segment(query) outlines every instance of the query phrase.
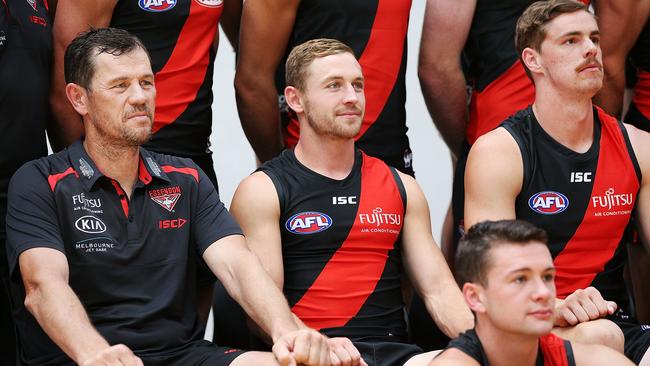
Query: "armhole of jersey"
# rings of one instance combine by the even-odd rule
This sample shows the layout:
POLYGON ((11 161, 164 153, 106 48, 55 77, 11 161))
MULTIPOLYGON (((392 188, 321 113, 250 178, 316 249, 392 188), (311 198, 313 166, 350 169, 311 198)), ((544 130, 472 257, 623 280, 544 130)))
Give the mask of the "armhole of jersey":
POLYGON ((281 216, 285 209, 285 204, 287 195, 284 187, 279 178, 274 173, 269 170, 265 169, 257 170, 267 175, 271 180, 275 188, 278 198, 280 209, 280 214, 281 216))
POLYGON ((407 203, 407 196, 405 188, 401 179, 395 168, 389 166, 390 171, 395 181, 401 197, 403 203, 404 211, 406 211, 407 203))
MULTIPOLYGON (((530 157, 526 147, 531 145, 526 145, 510 125, 506 124, 500 125, 508 132, 513 139, 517 145, 519 150, 522 161, 523 169, 523 178, 521 187, 520 192, 522 192, 529 186, 532 173, 532 166, 530 157)), ((529 129, 531 124, 527 121, 522 121, 518 123, 528 123, 529 129)), ((531 116, 527 116, 526 119, 528 120, 531 116)), ((516 198, 519 199, 519 193, 516 198)), ((529 131, 529 135, 533 133, 529 131)))
POLYGON ((576 366, 575 361, 574 353, 570 341, 566 340, 563 340, 565 350, 567 359, 567 365, 570 366, 576 366))
POLYGON ((633 148, 626 129, 623 123, 617 120, 617 122, 622 133, 628 152, 633 164, 639 183, 642 181, 642 175, 640 167, 637 160, 636 155, 633 148))

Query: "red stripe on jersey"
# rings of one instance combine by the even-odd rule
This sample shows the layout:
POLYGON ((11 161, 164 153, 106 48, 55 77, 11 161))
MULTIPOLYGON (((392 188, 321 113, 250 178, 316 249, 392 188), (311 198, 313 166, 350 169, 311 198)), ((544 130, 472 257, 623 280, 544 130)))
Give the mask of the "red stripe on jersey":
POLYGON ((466 131, 466 139, 472 145, 479 137, 495 128, 503 121, 511 115, 533 103, 535 96, 535 91, 532 83, 526 74, 521 62, 518 59, 511 67, 481 91, 473 90, 470 105, 470 109, 469 122, 466 131))
POLYGON ((79 177, 76 171, 71 167, 70 166, 67 170, 61 173, 55 174, 48 176, 48 182, 50 187, 52 191, 54 191, 56 184, 61 180, 67 176, 71 174, 74 174, 77 178, 79 177))
POLYGON ((589 202, 581 222, 573 236, 554 260, 556 271, 556 284, 558 297, 564 298, 577 290, 590 286, 597 274, 603 271, 605 265, 613 256, 619 244, 629 220, 639 188, 639 181, 624 138, 617 121, 597 107, 599 118, 602 124, 600 143, 599 158, 593 182, 592 190, 589 202))
POLYGON ((541 351, 543 356, 544 361, 544 365, 549 366, 566 366, 570 365, 567 354, 565 346, 565 342, 562 338, 558 337, 551 333, 548 334, 539 338, 541 351))
MULTIPOLYGON (((632 99, 635 105, 640 112, 648 119, 650 119, 650 72, 647 72, 639 70, 637 74, 637 81, 634 87, 634 95, 632 99)), ((637 123, 643 121, 630 121, 637 123)))
POLYGON ((110 180, 115 189, 118 194, 123 211, 126 217, 128 218, 129 214, 129 208, 127 196, 126 194, 117 181, 116 181, 112 179, 110 180))
POLYGON ((199 5, 196 1, 191 1, 189 13, 187 20, 180 33, 174 49, 168 61, 161 70, 156 73, 155 78, 157 91, 155 120, 152 130, 155 133, 163 127, 174 122, 196 98, 199 89, 204 82, 210 59, 210 51, 213 45, 218 27, 219 20, 223 7, 211 8, 199 5))
POLYGON ((389 251, 393 249, 401 228, 404 211, 404 205, 396 182, 389 168, 380 160, 364 155, 361 176, 361 187, 357 215, 348 236, 301 299, 293 306, 292 311, 308 326, 318 329, 343 326, 357 314, 367 299, 373 292, 382 275, 388 256, 389 251), (400 215, 398 225, 379 224, 380 220, 379 213, 400 215))
POLYGON ((139 179, 142 183, 147 184, 151 182, 152 178, 149 172, 146 168, 144 164, 144 162, 140 157, 139 164, 139 179))
POLYGON ((405 38, 408 27, 409 13, 411 5, 411 0, 379 0, 374 21, 368 42, 359 60, 365 79, 365 89, 366 108, 363 123, 357 139, 361 137, 376 121, 383 109, 392 91, 398 76, 403 55, 405 38))
POLYGON ((197 183, 198 181, 199 183, 199 177, 197 169, 193 168, 185 167, 178 168, 180 167, 175 167, 167 165, 163 166, 161 166, 162 170, 166 173, 173 172, 177 172, 190 175, 193 176, 197 183))

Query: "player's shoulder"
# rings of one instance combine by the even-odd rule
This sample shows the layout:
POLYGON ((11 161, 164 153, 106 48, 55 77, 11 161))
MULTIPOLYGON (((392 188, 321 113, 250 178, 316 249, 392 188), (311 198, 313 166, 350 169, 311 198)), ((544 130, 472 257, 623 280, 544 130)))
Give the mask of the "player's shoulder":
POLYGON ((435 357, 429 366, 445 366, 450 365, 476 366, 480 366, 480 363, 463 351, 459 349, 454 347, 450 347, 443 351, 435 357))

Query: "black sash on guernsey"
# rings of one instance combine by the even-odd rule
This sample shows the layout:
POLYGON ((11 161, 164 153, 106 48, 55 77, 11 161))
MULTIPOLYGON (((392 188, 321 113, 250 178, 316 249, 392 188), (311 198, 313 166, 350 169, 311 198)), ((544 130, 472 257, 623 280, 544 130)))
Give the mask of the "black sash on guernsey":
POLYGON ((380 340, 393 342, 406 341, 406 336, 400 280, 403 274, 400 237, 406 202, 405 190, 395 170, 379 160, 357 151, 354 167, 349 176, 342 180, 333 180, 308 169, 299 162, 292 151, 288 150, 259 169, 270 177, 278 193, 281 212, 280 228, 281 232, 284 269, 284 292, 294 313, 309 326, 319 329, 329 336, 344 336, 356 341, 380 340))
POLYGON ((214 59, 216 55, 214 41, 218 31, 218 24, 223 8, 222 4, 209 6, 213 2, 202 0, 119 0, 114 10, 110 26, 127 30, 141 39, 150 53, 157 88, 156 109, 152 140, 145 146, 153 151, 187 157, 199 156, 209 154, 209 139, 212 123, 212 87, 214 59))
MULTIPOLYGON (((575 360, 571 343, 556 336, 551 333, 545 336, 539 337, 539 346, 536 361, 536 366, 575 366, 575 360)), ((456 348, 474 359, 482 366, 488 366, 489 364, 487 355, 485 353, 479 338, 474 329, 463 333, 448 344, 447 348, 456 348)))
POLYGON ((533 223, 547 231, 549 235, 549 247, 557 269, 556 282, 558 297, 563 298, 577 289, 595 286, 606 299, 614 301, 626 310, 629 303, 622 272, 625 256, 625 247, 621 241, 632 212, 638 192, 641 173, 625 129, 621 123, 598 108, 594 107, 594 137, 592 146, 586 153, 576 153, 557 142, 542 129, 529 106, 501 124, 513 137, 519 146, 523 160, 524 178, 522 189, 516 200, 516 217, 533 223))
MULTIPOLYGON (((333 38, 341 41, 350 46, 359 60, 365 77, 366 111, 362 127, 357 139, 357 147, 372 156, 377 157, 400 170, 412 175, 411 156, 407 134, 405 104, 406 99, 405 76, 407 53, 407 33, 411 0, 301 0, 295 19, 295 24, 287 46, 286 56, 293 47, 311 39, 320 38, 333 38)), ((284 61, 279 64, 276 81, 285 127, 285 142, 290 148, 296 144, 299 134, 299 125, 296 119, 287 114, 288 108, 283 101, 284 79, 284 61)))

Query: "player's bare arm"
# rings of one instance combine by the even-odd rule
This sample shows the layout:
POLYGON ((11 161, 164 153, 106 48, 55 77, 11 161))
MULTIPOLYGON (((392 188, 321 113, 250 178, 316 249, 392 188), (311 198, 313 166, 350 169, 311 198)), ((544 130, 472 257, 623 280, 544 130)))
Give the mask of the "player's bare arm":
POLYGON ((640 168, 642 177, 640 190, 637 198, 636 211, 638 226, 646 251, 650 253, 650 221, 650 134, 631 125, 625 124, 626 129, 640 168))
POLYGON ((224 0, 223 11, 220 20, 220 25, 229 41, 235 51, 238 49, 240 25, 242 12, 242 0, 224 0))
POLYGON ((236 97, 239 116, 245 133, 260 162, 266 161, 277 155, 283 149, 277 93, 275 85, 275 73, 285 52, 290 34, 293 27, 298 6, 300 0, 247 0, 243 6, 237 68, 235 78, 236 97))
POLYGON ((118 361, 130 366, 142 365, 141 361, 124 345, 110 345, 95 329, 91 323, 80 301, 68 284, 68 263, 64 254, 58 250, 44 247, 39 247, 26 250, 19 257, 19 265, 26 292, 25 303, 26 307, 38 322, 41 327, 48 335, 69 357, 82 366, 111 365, 118 361))
POLYGON ((50 92, 50 102, 53 114, 53 126, 48 127, 48 134, 52 147, 56 151, 63 149, 84 134, 84 128, 80 117, 71 106, 66 98, 63 59, 66 48, 73 38, 80 32, 88 30, 91 26, 97 28, 107 27, 110 23, 114 7, 116 6, 117 0, 80 1, 74 0, 58 0, 56 11, 56 17, 53 24, 53 58, 52 81, 50 92))
POLYGON ((624 101, 624 92, 626 79, 625 72, 625 64, 628 56, 649 16, 650 10, 650 0, 599 0, 593 3, 601 35, 600 44, 603 55, 604 77, 603 86, 594 99, 595 103, 612 115, 621 119, 624 101))
POLYGON ((472 314, 466 304, 463 297, 439 248, 435 242, 431 233, 429 209, 425 196, 416 182, 412 177, 399 173, 407 193, 407 205, 402 232, 403 256, 406 270, 414 287, 423 300, 428 311, 436 323, 445 334, 452 338, 473 327, 474 323, 472 314))
POLYGON ((435 124, 453 155, 457 157, 460 153, 464 137, 465 129, 468 119, 466 81, 460 63, 461 53, 468 36, 476 5, 476 0, 467 1, 443 0, 428 0, 426 6, 420 48, 418 75, 426 104, 435 124))
POLYGON ((498 128, 479 138, 471 148, 468 158, 465 175, 465 202, 464 223, 466 230, 478 222, 488 220, 515 219, 515 199, 521 190, 523 182, 523 163, 518 145, 509 133, 503 128, 498 128))

